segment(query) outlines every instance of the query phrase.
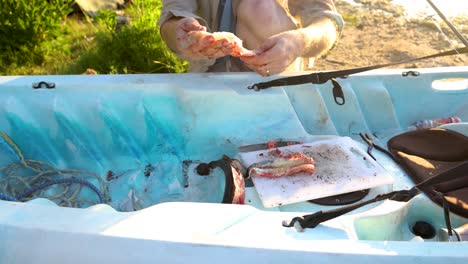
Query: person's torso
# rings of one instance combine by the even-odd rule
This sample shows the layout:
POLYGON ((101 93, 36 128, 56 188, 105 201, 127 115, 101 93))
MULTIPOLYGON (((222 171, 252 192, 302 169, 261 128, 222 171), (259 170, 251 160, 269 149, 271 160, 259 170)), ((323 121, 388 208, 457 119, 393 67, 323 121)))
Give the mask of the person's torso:
MULTIPOLYGON (((289 12, 288 7, 288 0, 232 0, 232 11, 236 18, 235 34, 243 41, 243 46, 250 50, 254 50, 262 45, 263 42, 270 37, 285 31, 297 29, 299 24, 289 12)), ((212 32, 219 31, 218 5, 220 1, 206 0, 198 0, 198 14, 205 19, 212 32)), ((227 71, 247 71, 249 70, 239 59, 231 58, 228 67, 227 71)), ((287 71, 298 71, 302 70, 304 65, 303 60, 300 58, 288 68, 287 71)), ((210 68, 214 71, 224 71, 222 67, 217 66, 218 70, 214 70, 214 66, 210 68)))

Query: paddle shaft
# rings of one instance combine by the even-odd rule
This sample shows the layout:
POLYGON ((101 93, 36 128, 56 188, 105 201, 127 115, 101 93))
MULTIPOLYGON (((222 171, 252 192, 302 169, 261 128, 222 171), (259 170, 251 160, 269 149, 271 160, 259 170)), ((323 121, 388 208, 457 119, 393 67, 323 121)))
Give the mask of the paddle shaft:
POLYGON ((468 46, 468 41, 457 29, 453 24, 442 12, 431 0, 426 0, 431 6, 438 14, 441 18, 449 27, 453 32, 462 42, 467 48, 468 46))

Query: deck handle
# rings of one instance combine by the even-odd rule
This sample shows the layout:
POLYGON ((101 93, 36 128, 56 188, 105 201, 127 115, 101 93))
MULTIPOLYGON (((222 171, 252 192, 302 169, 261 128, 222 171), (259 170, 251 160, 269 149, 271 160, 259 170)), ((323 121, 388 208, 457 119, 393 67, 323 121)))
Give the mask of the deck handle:
POLYGON ((32 86, 33 89, 42 89, 40 88, 54 89, 56 87, 55 83, 51 82, 50 82, 41 81, 37 83, 33 83, 32 86))

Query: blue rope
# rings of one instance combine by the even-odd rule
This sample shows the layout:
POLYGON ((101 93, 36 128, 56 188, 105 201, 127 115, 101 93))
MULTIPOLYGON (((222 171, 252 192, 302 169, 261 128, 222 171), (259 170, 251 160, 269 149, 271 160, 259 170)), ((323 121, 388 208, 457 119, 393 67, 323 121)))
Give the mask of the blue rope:
MULTIPOLYGON (((0 172, 6 172, 8 177, 16 176, 26 186, 26 190, 14 197, 7 194, 0 193, 0 200, 13 201, 18 201, 27 197, 40 190, 45 189, 53 185, 60 184, 80 184, 86 186, 96 193, 101 203, 106 203, 107 192, 105 186, 104 189, 105 196, 101 191, 88 181, 74 177, 50 180, 46 178, 40 180, 43 182, 34 186, 30 187, 29 183, 24 179, 15 174, 18 169, 27 169, 37 173, 31 180, 31 183, 36 181, 37 177, 55 174, 80 174, 80 171, 70 170, 57 170, 51 165, 47 163, 43 163, 38 161, 28 160, 25 159, 19 148, 11 138, 5 132, 0 132, 0 150, 6 151, 9 155, 14 157, 18 161, 10 163, 10 164, 4 167, 0 168, 0 172)), ((99 177, 98 175, 99 180, 103 180, 99 177)), ((85 172, 81 173, 90 174, 85 172)))
POLYGON ((0 132, 0 148, 5 150, 18 161, 22 161, 21 157, 12 145, 11 142, 12 142, 10 138, 6 134, 2 132, 1 134, 0 132))
POLYGON ((1 200, 12 201, 16 201, 21 199, 27 197, 37 191, 44 189, 53 185, 59 184, 70 183, 74 183, 84 185, 88 187, 96 193, 99 198, 100 202, 101 203, 105 203, 104 195, 92 184, 88 181, 82 179, 74 178, 66 178, 62 179, 57 179, 46 182, 33 187, 31 189, 24 191, 24 192, 17 195, 16 198, 8 195, 2 194, 0 192, 0 198, 1 200))
POLYGON ((17 201, 17 199, 9 195, 4 194, 0 193, 0 200, 11 201, 17 201))

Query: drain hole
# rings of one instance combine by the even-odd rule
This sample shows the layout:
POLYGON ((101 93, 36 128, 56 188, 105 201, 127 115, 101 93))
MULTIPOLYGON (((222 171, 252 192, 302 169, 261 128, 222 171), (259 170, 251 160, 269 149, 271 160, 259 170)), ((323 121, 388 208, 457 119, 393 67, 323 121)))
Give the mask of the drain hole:
POLYGON ((431 239, 435 237, 436 233, 436 232, 433 226, 430 224, 424 221, 419 221, 415 223, 412 228, 412 233, 416 235, 417 236, 419 236, 424 239, 431 239))

